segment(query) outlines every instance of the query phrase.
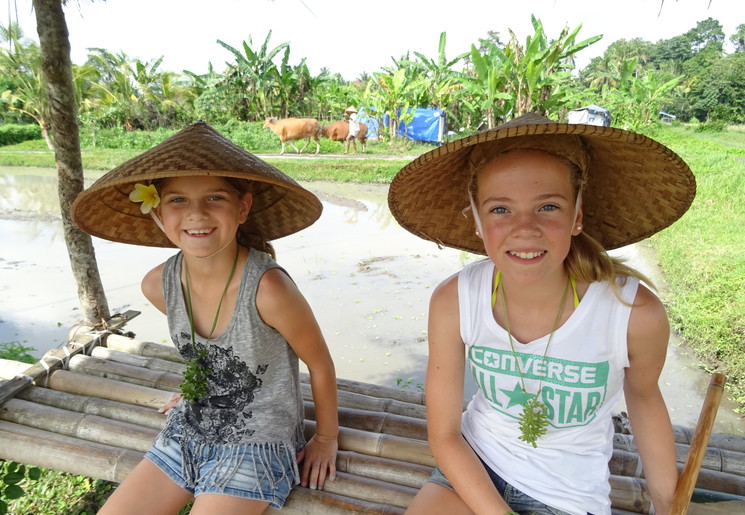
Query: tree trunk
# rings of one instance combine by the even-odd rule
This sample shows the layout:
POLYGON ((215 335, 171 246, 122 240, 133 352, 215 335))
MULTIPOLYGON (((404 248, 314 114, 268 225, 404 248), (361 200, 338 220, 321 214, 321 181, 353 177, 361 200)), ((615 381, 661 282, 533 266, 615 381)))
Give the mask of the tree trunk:
POLYGON ((58 192, 65 239, 74 277, 78 286, 78 294, 83 314, 87 325, 95 326, 110 318, 108 305, 100 278, 91 237, 76 227, 70 217, 70 208, 77 194, 83 190, 84 184, 76 104, 72 76, 69 37, 61 0, 34 0, 33 4, 36 15, 42 60, 42 72, 45 78, 47 95, 50 103, 52 133, 54 138, 55 156, 58 172, 58 192))

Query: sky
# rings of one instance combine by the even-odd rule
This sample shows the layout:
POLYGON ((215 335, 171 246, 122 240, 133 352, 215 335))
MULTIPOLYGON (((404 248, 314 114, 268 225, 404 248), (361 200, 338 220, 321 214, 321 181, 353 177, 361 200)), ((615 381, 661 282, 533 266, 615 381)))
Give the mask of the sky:
MULTIPOLYGON (((447 32, 446 56, 450 59, 468 50, 491 30, 499 33, 502 41, 508 40, 511 29, 524 44, 526 36, 534 33, 531 23, 531 13, 540 19, 549 38, 557 38, 564 27, 582 26, 576 41, 602 34, 604 38, 576 55, 580 69, 618 39, 640 38, 653 42, 683 34, 708 17, 721 22, 725 35, 725 50, 732 50, 729 39, 739 25, 745 23, 745 0, 575 0, 384 0, 354 1, 318 0, 69 0, 65 12, 70 35, 73 64, 85 63, 88 48, 99 47, 150 62, 164 56, 160 71, 205 73, 210 62, 219 73, 234 56, 217 43, 218 39, 239 50, 250 37, 253 49, 258 49, 272 30, 267 48, 271 49, 285 42, 290 43, 290 64, 296 65, 304 56, 312 74, 318 74, 323 67, 352 81, 363 72, 372 73, 390 65, 408 51, 418 51, 430 58, 437 58, 440 32, 447 32)), ((18 21, 28 38, 38 40, 31 0, 7 0, 0 10, 0 22, 18 21)))

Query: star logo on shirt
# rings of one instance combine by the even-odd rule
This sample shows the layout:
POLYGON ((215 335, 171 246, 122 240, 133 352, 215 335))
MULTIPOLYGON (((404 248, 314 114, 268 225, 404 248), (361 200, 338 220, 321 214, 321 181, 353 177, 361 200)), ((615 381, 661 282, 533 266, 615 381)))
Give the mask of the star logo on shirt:
POLYGON ((524 391, 518 382, 515 386, 513 390, 499 389, 503 392, 508 396, 510 400, 508 404, 507 409, 513 406, 518 405, 523 405, 535 396, 524 391))

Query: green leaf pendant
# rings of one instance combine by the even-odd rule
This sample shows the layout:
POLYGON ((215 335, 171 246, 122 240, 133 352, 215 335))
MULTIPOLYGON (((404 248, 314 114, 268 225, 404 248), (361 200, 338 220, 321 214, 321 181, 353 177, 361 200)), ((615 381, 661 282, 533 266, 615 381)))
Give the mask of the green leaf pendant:
POLYGON ((523 404, 524 409, 519 419, 519 425, 521 432, 520 440, 530 443, 534 448, 537 448, 536 440, 547 432, 548 422, 546 411, 547 407, 539 398, 538 393, 529 400, 523 404))
POLYGON ((181 385, 181 392, 182 398, 193 403, 207 394, 209 385, 208 376, 211 372, 211 369, 204 367, 200 361, 208 355, 208 349, 207 345, 201 347, 195 344, 196 356, 186 362, 187 368, 184 372, 184 379, 181 385))

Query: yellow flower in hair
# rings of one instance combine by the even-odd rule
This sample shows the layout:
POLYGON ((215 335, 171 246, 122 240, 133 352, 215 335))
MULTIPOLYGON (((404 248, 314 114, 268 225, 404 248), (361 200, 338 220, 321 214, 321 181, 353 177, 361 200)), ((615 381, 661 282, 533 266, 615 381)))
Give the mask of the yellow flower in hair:
POLYGON ((140 210, 144 214, 148 214, 151 210, 159 205, 160 201, 159 195, 154 185, 152 184, 146 186, 137 182, 134 190, 129 195, 129 199, 133 202, 141 202, 140 210))

